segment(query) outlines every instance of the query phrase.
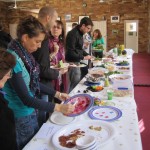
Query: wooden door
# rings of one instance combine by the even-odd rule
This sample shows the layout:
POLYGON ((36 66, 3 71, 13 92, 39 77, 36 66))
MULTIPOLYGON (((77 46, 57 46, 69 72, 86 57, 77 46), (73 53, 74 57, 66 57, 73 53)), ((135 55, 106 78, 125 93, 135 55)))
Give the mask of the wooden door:
POLYGON ((124 36, 125 41, 124 44, 125 42, 125 47, 128 48, 132 49, 136 52, 134 53, 138 53, 138 20, 125 20, 125 24, 124 22, 125 26, 124 32, 125 38, 124 36))

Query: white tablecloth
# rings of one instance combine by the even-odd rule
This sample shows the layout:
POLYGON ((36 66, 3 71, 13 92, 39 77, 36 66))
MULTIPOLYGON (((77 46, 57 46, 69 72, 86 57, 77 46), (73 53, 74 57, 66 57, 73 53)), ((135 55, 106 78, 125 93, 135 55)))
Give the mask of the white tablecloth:
MULTIPOLYGON (((108 143, 110 144, 105 145, 102 147, 98 148, 98 150, 142 150, 142 147, 140 133, 138 125, 138 120, 136 108, 136 104, 134 98, 134 90, 131 96, 123 97, 113 97, 112 103, 113 102, 115 103, 115 107, 119 108, 122 112, 122 117, 115 121, 109 123, 115 126, 117 130, 117 134, 115 138, 108 143)), ((23 150, 56 150, 58 149, 54 148, 52 143, 51 142, 52 135, 61 128, 64 126, 59 126, 54 124, 48 120, 44 126, 46 125, 47 126, 51 129, 45 138, 40 137, 38 134, 34 136, 32 140, 25 146, 23 150)), ((83 84, 85 80, 84 78, 70 94, 71 96, 77 93, 77 92, 80 88, 81 93, 87 87, 83 84)), ((93 95, 91 96, 96 96, 104 100, 108 99, 107 98, 106 92, 107 88, 104 88, 104 90, 100 92, 96 92, 96 94, 91 92, 89 94, 93 95)), ((77 123, 82 120, 90 120, 86 112, 84 114, 77 117, 73 123, 77 123)), ((130 63, 130 67, 132 68, 132 61, 131 56, 128 60, 130 63)), ((132 75, 132 71, 131 69, 130 74, 131 75, 132 75)), ((122 56, 118 58, 122 59, 122 56)), ((44 129, 43 131, 38 131, 40 132, 44 132, 44 129)))

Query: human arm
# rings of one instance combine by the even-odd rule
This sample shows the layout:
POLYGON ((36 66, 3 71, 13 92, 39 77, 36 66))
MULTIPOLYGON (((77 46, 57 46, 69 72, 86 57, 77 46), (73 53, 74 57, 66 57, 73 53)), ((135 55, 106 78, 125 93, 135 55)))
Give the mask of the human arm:
POLYGON ((40 82, 40 87, 41 93, 48 94, 48 95, 52 95, 52 96, 57 98, 61 100, 62 101, 63 101, 69 98, 69 95, 65 93, 61 93, 52 89, 51 89, 45 85, 41 83, 40 82))
POLYGON ((99 41, 100 44, 103 45, 105 44, 103 36, 99 41))
POLYGON ((56 56, 59 50, 59 47, 57 43, 55 41, 54 43, 54 51, 51 53, 50 53, 49 57, 50 55, 50 61, 56 56))
POLYGON ((74 111, 75 107, 74 105, 70 104, 56 104, 55 109, 54 110, 59 112, 63 112, 62 113, 67 115, 68 114, 72 113, 74 111))
MULTIPOLYGON (((24 80, 23 81, 22 73, 20 72, 17 73, 12 76, 14 77, 10 79, 9 82, 14 90, 15 90, 18 95, 19 99, 20 98, 24 105, 28 106, 29 107, 33 107, 33 108, 49 112, 53 112, 54 110, 59 111, 66 114, 70 113, 75 108, 70 105, 58 104, 54 104, 50 102, 46 102, 40 99, 33 97, 29 92, 24 80)), ((56 91, 55 95, 56 97, 56 93, 57 93, 56 91)), ((49 93, 51 93, 50 91, 49 93)))
POLYGON ((27 85, 26 87, 25 81, 24 81, 22 76, 22 72, 17 72, 19 73, 14 73, 12 78, 8 80, 10 81, 9 82, 12 88, 14 89, 18 96, 21 100, 23 103, 25 105, 29 107, 34 107, 32 108, 38 109, 49 112, 53 112, 54 110, 55 104, 48 102, 43 101, 40 99, 33 97, 28 90, 27 85))
POLYGON ((89 55, 88 55, 84 57, 84 60, 89 60, 93 57, 89 55))

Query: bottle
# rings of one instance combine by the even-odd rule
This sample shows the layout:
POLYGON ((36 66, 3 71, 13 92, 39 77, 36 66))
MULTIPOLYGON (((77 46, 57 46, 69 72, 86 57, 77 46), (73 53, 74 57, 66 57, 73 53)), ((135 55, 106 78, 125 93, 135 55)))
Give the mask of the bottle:
POLYGON ((122 51, 126 48, 125 47, 124 44, 120 45, 121 52, 122 51))
POLYGON ((108 76, 105 77, 104 87, 109 87, 110 83, 109 82, 108 76))
POLYGON ((122 52, 120 48, 120 47, 117 48, 118 56, 120 56, 122 52))
POLYGON ((113 50, 114 57, 117 57, 118 55, 117 51, 117 47, 116 46, 113 50))

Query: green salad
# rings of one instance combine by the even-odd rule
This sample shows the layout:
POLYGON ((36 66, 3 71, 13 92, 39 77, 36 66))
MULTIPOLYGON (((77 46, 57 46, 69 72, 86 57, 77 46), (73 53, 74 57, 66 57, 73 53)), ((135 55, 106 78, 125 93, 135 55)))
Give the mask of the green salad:
POLYGON ((103 45, 99 45, 95 47, 92 47, 96 50, 104 50, 103 45))
POLYGON ((104 74, 107 76, 109 76, 113 74, 123 74, 123 72, 115 71, 109 71, 109 72, 104 74))

